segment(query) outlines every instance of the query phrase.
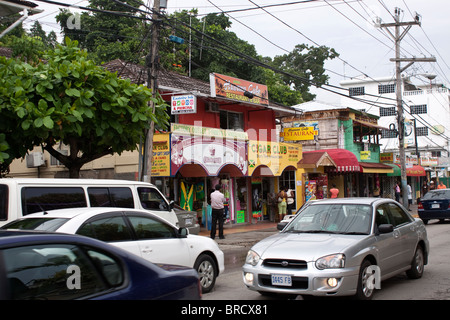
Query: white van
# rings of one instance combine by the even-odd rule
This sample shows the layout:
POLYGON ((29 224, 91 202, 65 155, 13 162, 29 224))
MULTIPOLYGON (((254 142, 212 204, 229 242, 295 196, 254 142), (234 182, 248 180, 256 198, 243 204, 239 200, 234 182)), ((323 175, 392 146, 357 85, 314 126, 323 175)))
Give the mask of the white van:
POLYGON ((199 229, 196 217, 188 217, 186 213, 182 215, 181 222, 173 209, 173 202, 169 203, 162 193, 152 184, 134 181, 101 179, 57 179, 35 178, 5 178, 0 180, 0 226, 28 214, 55 209, 82 207, 117 207, 145 209, 163 218, 176 226, 189 228, 190 233, 198 233, 199 229))

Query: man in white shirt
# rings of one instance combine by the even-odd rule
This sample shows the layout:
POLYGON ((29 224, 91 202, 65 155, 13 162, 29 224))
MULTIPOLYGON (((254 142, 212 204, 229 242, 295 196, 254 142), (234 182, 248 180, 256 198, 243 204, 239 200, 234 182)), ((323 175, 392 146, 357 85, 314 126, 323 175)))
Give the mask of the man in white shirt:
POLYGON ((220 186, 219 184, 215 186, 215 191, 211 193, 211 197, 212 219, 212 223, 210 236, 213 240, 215 238, 216 230, 216 225, 218 221, 219 227, 219 238, 224 239, 223 231, 224 215, 224 203, 226 200, 224 196, 220 191, 220 186))

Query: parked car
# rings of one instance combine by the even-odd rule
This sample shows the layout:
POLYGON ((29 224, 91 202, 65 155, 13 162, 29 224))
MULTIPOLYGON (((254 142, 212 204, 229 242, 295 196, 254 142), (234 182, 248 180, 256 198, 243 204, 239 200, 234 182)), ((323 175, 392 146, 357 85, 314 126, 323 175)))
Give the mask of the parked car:
POLYGON ((81 207, 115 207, 144 209, 153 213, 180 227, 185 227, 189 229, 191 234, 198 234, 199 227, 196 215, 191 213, 176 214, 173 209, 174 201, 169 202, 159 190, 153 184, 135 181, 108 179, 71 179, 23 178, 6 178, 0 180, 0 226, 26 215, 47 210, 81 207))
POLYGON ((200 226, 198 221, 197 212, 193 211, 189 211, 184 209, 178 205, 174 203, 172 205, 173 209, 177 216, 179 223, 179 227, 184 227, 189 229, 189 233, 192 234, 199 234, 200 230, 200 226))
POLYGON ((198 272, 203 292, 209 292, 214 287, 217 276, 224 271, 224 255, 215 241, 207 237, 195 235, 190 235, 186 228, 178 228, 167 221, 148 211, 134 209, 112 208, 74 208, 70 209, 63 209, 31 214, 5 225, 1 229, 38 230, 51 231, 82 235, 98 239, 112 244, 144 258, 154 263, 158 263, 187 266, 193 268, 198 272))
POLYGON ((421 198, 418 204, 418 215, 426 225, 430 219, 437 219, 441 220, 450 219, 450 189, 437 189, 435 190, 431 190, 426 193, 424 197, 421 198))
POLYGON ((271 293, 324 296, 336 296, 355 295, 361 299, 371 299, 378 284, 383 280, 405 271, 410 278, 420 278, 428 261, 429 247, 425 226, 420 218, 415 219, 400 205, 395 200, 380 198, 325 199, 310 204, 301 211, 295 217, 280 233, 267 238, 254 245, 248 253, 243 269, 243 281, 249 289, 258 291, 263 294, 271 293))
POLYGON ((198 276, 193 268, 165 265, 155 265, 146 260, 121 249, 91 238, 81 236, 52 233, 42 233, 26 231, 12 231, 0 230, 0 294, 0 300, 52 300, 85 299, 105 300, 118 299, 165 299, 169 300, 182 299, 201 299, 201 293, 198 276))

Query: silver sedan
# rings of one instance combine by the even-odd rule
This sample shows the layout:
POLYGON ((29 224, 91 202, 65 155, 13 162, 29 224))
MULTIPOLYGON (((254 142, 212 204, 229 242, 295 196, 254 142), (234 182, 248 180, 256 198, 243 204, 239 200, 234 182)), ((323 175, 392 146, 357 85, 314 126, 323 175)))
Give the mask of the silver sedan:
POLYGON ((428 259, 429 247, 426 230, 422 220, 413 218, 399 203, 390 199, 376 198, 348 198, 323 200, 312 203, 299 212, 296 217, 278 234, 267 238, 254 245, 248 253, 243 269, 243 281, 249 289, 258 291, 262 294, 274 293, 302 295, 329 296, 355 295, 360 299, 371 299, 375 289, 379 289, 381 281, 405 271, 410 278, 421 278, 428 259))

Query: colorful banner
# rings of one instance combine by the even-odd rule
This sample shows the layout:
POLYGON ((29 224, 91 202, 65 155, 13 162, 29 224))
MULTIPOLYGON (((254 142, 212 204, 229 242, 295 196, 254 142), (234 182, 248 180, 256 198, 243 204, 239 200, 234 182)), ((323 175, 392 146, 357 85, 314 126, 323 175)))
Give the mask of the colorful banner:
POLYGON ((268 94, 268 89, 266 85, 264 85, 216 73, 210 73, 210 79, 211 97, 224 97, 235 100, 249 103, 253 103, 261 105, 269 105, 268 94))
POLYGON ((171 114, 188 114, 197 113, 197 107, 196 96, 192 95, 183 95, 181 96, 172 96, 171 99, 171 114))
POLYGON ((297 164, 300 158, 302 148, 301 144, 286 143, 282 143, 267 141, 261 141, 249 140, 248 157, 248 174, 251 176, 256 168, 262 165, 267 166, 271 171, 274 176, 279 176, 287 166, 292 166, 297 168, 297 164))

